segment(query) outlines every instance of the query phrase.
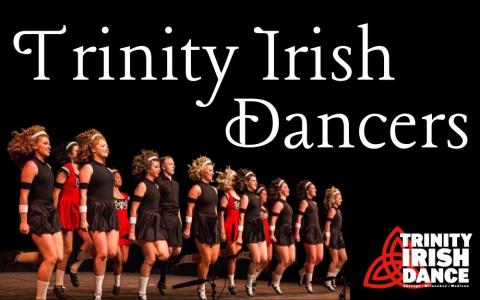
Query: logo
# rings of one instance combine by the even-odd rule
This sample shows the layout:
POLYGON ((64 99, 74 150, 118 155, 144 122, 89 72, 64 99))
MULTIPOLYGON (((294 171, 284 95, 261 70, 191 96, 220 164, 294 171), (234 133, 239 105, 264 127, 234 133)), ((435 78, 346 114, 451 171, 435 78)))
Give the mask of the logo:
POLYGON ((397 225, 388 236, 383 246, 382 253, 370 266, 365 276, 363 285, 369 288, 382 289, 397 286, 412 289, 431 287, 469 287, 469 245, 472 233, 406 233, 397 225))

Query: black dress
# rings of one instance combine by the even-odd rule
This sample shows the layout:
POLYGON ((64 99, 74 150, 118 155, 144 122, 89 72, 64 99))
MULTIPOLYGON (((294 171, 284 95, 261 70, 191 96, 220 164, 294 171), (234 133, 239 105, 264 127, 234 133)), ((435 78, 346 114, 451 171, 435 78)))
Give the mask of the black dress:
POLYGON ((342 223, 342 215, 340 209, 336 207, 332 207, 336 212, 335 216, 331 222, 330 229, 331 234, 330 241, 330 245, 329 247, 333 249, 340 249, 345 248, 345 245, 342 232, 341 233, 342 223))
POLYGON ((108 232, 119 229, 117 214, 114 202, 113 192, 114 182, 114 178, 112 172, 104 165, 93 160, 89 163, 93 167, 93 172, 88 186, 87 195, 87 204, 88 208, 87 213, 87 218, 89 225, 89 231, 95 231, 108 232))
POLYGON ((274 234, 276 239, 276 245, 287 246, 294 244, 294 240, 292 228, 292 221, 293 211, 289 203, 284 200, 277 200, 283 204, 283 208, 279 215, 277 220, 274 234))
POLYGON ((198 184, 201 189, 201 196, 195 201, 195 205, 193 213, 192 230, 192 234, 199 242, 211 245, 220 243, 219 224, 216 208, 218 203, 218 197, 214 188, 208 184, 199 181, 198 184))
POLYGON ((323 237, 320 226, 318 212, 318 207, 315 201, 311 200, 306 200, 308 204, 303 216, 302 221, 301 231, 300 231, 302 242, 309 244, 316 244, 323 243, 323 237))
POLYGON ((47 234, 52 234, 61 231, 61 229, 58 215, 53 203, 53 194, 54 176, 49 165, 35 157, 30 160, 35 163, 38 169, 38 173, 33 179, 28 198, 29 209, 28 212, 27 221, 30 228, 30 232, 36 235, 47 234))
POLYGON ((159 189, 156 183, 146 178, 142 180, 146 186, 146 191, 138 209, 137 222, 135 227, 136 239, 142 241, 146 241, 153 242, 161 240, 167 240, 167 234, 165 230, 165 226, 160 213, 159 207, 161 198, 159 189))
POLYGON ((248 198, 248 204, 244 218, 244 229, 242 238, 245 244, 252 243, 256 243, 260 242, 265 241, 265 235, 263 221, 261 213, 262 206, 261 201, 255 193, 249 191, 245 194, 248 198))
POLYGON ((169 247, 181 247, 183 244, 182 229, 182 225, 179 219, 179 185, 174 179, 170 179, 162 173, 161 173, 157 180, 161 195, 160 208, 161 215, 164 223, 168 238, 167 242, 168 242, 169 247))

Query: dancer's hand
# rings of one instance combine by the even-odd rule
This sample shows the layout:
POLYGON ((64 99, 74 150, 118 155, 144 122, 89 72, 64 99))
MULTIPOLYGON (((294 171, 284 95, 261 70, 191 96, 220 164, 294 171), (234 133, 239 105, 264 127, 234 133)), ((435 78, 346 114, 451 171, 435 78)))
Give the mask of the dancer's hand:
POLYGON ((183 232, 183 236, 186 240, 187 239, 190 237, 190 229, 185 228, 185 230, 183 232))
POLYGON ((80 223, 80 228, 84 231, 88 231, 89 224, 88 223, 86 220, 81 220, 80 223))
POLYGON ((241 245, 243 244, 243 240, 241 232, 240 231, 236 241, 237 244, 241 245))
POLYGON ((298 242, 296 243, 300 242, 301 238, 300 240, 300 236, 297 232, 297 234, 295 234, 295 242, 298 242))
POLYGON ((276 238, 274 234, 272 232, 270 235, 270 239, 274 244, 276 242, 276 238))
POLYGON ((136 237, 135 232, 130 232, 129 235, 129 239, 132 241, 136 241, 136 237))
POLYGON ((29 234, 30 230, 30 228, 27 222, 21 222, 19 228, 20 233, 25 234, 25 235, 29 234))

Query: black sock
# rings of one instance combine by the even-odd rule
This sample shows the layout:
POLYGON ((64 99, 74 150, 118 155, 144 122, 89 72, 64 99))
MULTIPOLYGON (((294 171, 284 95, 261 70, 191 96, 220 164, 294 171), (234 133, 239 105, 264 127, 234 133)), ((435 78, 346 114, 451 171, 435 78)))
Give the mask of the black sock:
POLYGON ((168 273, 168 267, 170 260, 169 258, 167 261, 164 261, 160 262, 160 282, 165 282, 166 278, 166 274, 168 273))

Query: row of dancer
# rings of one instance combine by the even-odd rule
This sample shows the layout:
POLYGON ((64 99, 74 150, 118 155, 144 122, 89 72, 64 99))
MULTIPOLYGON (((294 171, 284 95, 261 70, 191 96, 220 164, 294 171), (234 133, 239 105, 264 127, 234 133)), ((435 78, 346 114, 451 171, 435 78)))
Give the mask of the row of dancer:
MULTIPOLYGON (((245 287, 247 295, 252 296, 256 286, 256 279, 272 260, 273 249, 278 257, 277 265, 272 267, 272 279, 269 283, 278 294, 283 294, 279 284, 285 269, 295 262, 296 258, 295 242, 302 241, 307 255, 306 262, 299 272, 299 284, 304 286, 309 293, 313 293, 312 280, 314 267, 323 260, 323 243, 324 239, 319 220, 319 208, 314 200, 317 191, 315 186, 311 181, 305 180, 298 183, 296 189, 296 195, 299 203, 298 214, 294 218, 292 206, 286 201, 291 192, 285 180, 278 178, 272 181, 268 188, 261 184, 257 183, 256 175, 250 170, 240 169, 237 173, 228 167, 217 176, 218 187, 225 192, 221 198, 220 209, 220 221, 224 220, 224 226, 220 226, 224 231, 220 233, 226 241, 228 288, 231 294, 237 293, 234 281, 236 259, 244 244, 249 249, 251 258, 245 287)), ((342 217, 339 208, 342 201, 340 192, 337 188, 333 187, 326 190, 324 202, 325 206, 328 210, 325 227, 325 243, 329 250, 332 259, 325 284, 328 289, 335 292, 335 279, 347 258, 341 229, 342 217)))
MULTIPOLYGON (((136 241, 142 248, 144 261, 140 270, 139 299, 146 299, 146 287, 151 269, 156 258, 164 262, 172 255, 181 253, 182 226, 178 202, 178 185, 172 178, 174 167, 173 160, 169 156, 161 162, 156 152, 143 151, 134 158, 133 174, 142 178, 135 190, 131 207, 129 222, 118 222, 126 219, 126 200, 129 196, 120 193, 118 189, 121 178, 118 171, 113 172, 104 165, 109 152, 105 138, 97 130, 90 130, 77 135, 77 142, 69 143, 65 148, 73 160, 56 177, 54 199, 49 195, 53 182, 53 175, 45 160, 50 154, 49 138, 42 126, 34 126, 14 135, 8 147, 10 155, 22 168, 19 212, 21 220, 20 231, 25 234, 32 233, 32 238, 39 248, 42 261, 38 270, 37 299, 44 299, 54 264, 58 262, 55 288, 63 286, 63 275, 65 271, 64 254, 71 252, 71 231, 78 228, 74 226, 60 234, 60 222, 65 230, 70 228, 58 219, 56 211, 63 215, 73 212, 75 208, 65 209, 60 203, 55 210, 57 200, 67 191, 66 187, 69 180, 75 181, 80 190, 79 207, 79 228, 91 234, 86 235, 81 253, 88 252, 89 236, 95 248, 94 272, 95 278, 95 299, 101 299, 103 278, 105 271, 107 257, 116 257, 116 284, 122 262, 128 257, 129 241, 136 241), (75 161, 75 150, 78 147, 79 154, 75 161), (116 215, 123 209, 123 218, 116 215), (161 189, 162 179, 166 188, 161 189), (81 167, 78 172, 77 160, 81 167)), ((189 177, 198 182, 189 190, 183 237, 193 236, 199 252, 198 276, 203 279, 207 277, 209 266, 217 260, 220 249, 219 244, 222 239, 227 240, 229 291, 236 294, 233 278, 236 257, 241 245, 245 244, 250 251, 251 260, 246 287, 246 295, 253 296, 256 278, 272 255, 271 241, 280 258, 272 275, 272 288, 281 295, 280 280, 284 270, 295 261, 295 249, 294 240, 303 240, 309 258, 300 273, 302 278, 306 274, 305 288, 313 293, 310 283, 314 265, 320 261, 323 254, 322 240, 320 227, 311 230, 309 218, 315 217, 318 225, 318 214, 309 201, 316 195, 315 186, 310 182, 302 182, 296 187, 304 187, 304 198, 301 202, 294 231, 292 227, 293 210, 286 200, 289 194, 288 184, 282 179, 273 180, 268 189, 271 202, 269 225, 266 206, 267 188, 257 185, 256 176, 252 171, 242 169, 237 173, 228 168, 218 176, 219 186, 224 192, 217 215, 218 191, 210 184, 213 180, 213 163, 207 157, 198 157, 189 167, 189 177)), ((340 229, 341 217, 338 207, 341 203, 341 196, 336 188, 332 187, 327 193, 326 202, 329 206, 325 236, 333 259, 329 267, 329 278, 334 278, 346 256, 340 229)), ((199 299, 206 299, 205 284, 200 284, 197 289, 199 299)), ((158 287, 165 287, 164 271, 158 287)), ((335 281, 330 280, 330 289, 335 281)), ((73 216, 70 221, 77 224, 73 216)))
MULTIPOLYGON (((129 196, 119 190, 122 180, 119 170, 108 169, 105 165, 105 161, 109 154, 108 144, 102 134, 96 130, 85 131, 76 137, 77 141, 62 145, 64 151, 59 151, 63 165, 55 178, 46 160, 51 151, 49 136, 43 127, 37 125, 15 133, 8 146, 8 151, 11 157, 21 168, 20 199, 19 211, 20 215, 20 233, 30 234, 39 251, 21 253, 14 258, 18 262, 31 262, 40 264, 37 274, 37 299, 46 299, 47 290, 53 270, 56 266, 54 293, 58 298, 65 298, 63 283, 67 260, 72 248, 72 234, 76 229, 84 240, 76 262, 72 264, 69 271, 73 285, 78 287, 79 283, 76 272, 83 260, 94 257, 95 299, 101 299, 107 257, 114 259, 114 269, 115 279, 113 294, 119 294, 122 264, 128 259, 129 246, 135 235, 129 237, 135 230, 134 224, 130 224, 127 211, 129 196)), ((181 224, 178 203, 178 185, 171 177, 174 169, 173 160, 165 156, 162 176, 158 178, 156 187, 163 186, 163 220, 170 220, 165 227, 167 232, 174 231, 178 232, 179 239, 175 240, 170 233, 170 245, 166 246, 167 255, 162 251, 162 261, 170 255, 180 253, 181 247, 181 224), (173 207, 177 207, 177 212, 172 215, 173 207)), ((144 168, 155 161, 154 167, 158 170, 159 158, 134 165, 134 172, 141 172, 142 177, 156 176, 144 168)), ((138 242, 145 252, 152 253, 152 246, 156 241, 143 240, 138 242)), ((159 288, 161 292, 165 290, 165 263, 161 266, 162 276, 159 282, 159 288)), ((140 200, 141 182, 136 190, 135 200, 140 200)), ((150 260, 146 259, 143 265, 148 265, 150 260)), ((165 249, 163 240, 161 249, 165 249)), ((144 157, 144 152, 137 157, 144 157)), ((154 257, 157 249, 153 249, 154 257)))

